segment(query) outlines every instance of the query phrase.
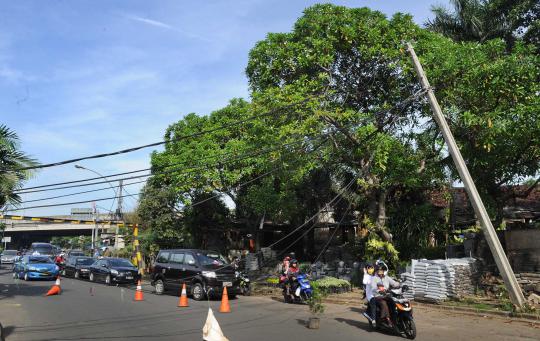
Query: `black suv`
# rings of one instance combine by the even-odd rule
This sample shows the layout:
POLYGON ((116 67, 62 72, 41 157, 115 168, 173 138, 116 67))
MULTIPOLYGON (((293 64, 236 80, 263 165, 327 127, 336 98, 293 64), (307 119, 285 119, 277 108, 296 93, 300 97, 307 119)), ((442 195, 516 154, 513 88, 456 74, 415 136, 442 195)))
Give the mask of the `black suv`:
POLYGON ((223 287, 227 285, 227 291, 230 297, 236 296, 239 292, 239 280, 236 278, 233 266, 229 264, 223 256, 217 252, 205 250, 189 249, 176 249, 172 250, 161 250, 157 257, 152 270, 152 284, 155 288, 156 294, 160 294, 169 289, 179 292, 183 283, 186 283, 188 293, 196 300, 201 300, 205 299, 207 295, 211 297, 218 297, 222 295, 223 287))

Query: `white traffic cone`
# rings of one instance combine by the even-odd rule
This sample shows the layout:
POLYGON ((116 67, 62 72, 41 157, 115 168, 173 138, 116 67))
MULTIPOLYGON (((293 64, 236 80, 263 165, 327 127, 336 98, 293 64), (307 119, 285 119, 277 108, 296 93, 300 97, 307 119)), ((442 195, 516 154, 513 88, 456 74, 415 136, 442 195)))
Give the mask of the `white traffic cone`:
POLYGON ((209 309, 206 322, 203 328, 203 340, 208 341, 229 341, 223 334, 218 322, 215 317, 211 308, 209 309))

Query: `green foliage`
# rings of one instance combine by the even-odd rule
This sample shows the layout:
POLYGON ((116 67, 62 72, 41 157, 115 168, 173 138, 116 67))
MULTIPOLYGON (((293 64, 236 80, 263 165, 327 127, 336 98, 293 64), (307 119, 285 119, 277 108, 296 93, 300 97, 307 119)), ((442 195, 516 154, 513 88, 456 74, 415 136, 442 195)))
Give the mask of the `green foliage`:
POLYGON ((335 210, 335 221, 350 203, 351 210, 369 218, 367 239, 355 240, 355 254, 374 259, 382 258, 395 265, 399 255, 406 259, 428 251, 427 239, 431 231, 442 244, 446 221, 430 206, 428 192, 440 189, 457 175, 446 152, 438 129, 432 121, 430 108, 418 98, 403 102, 420 89, 408 55, 402 49, 404 41, 413 41, 473 176, 491 211, 501 216, 500 187, 538 174, 540 161, 539 62, 534 48, 517 41, 509 53, 501 40, 487 40, 483 43, 458 43, 417 26, 409 15, 397 14, 390 18, 367 8, 353 8, 324 4, 308 7, 289 33, 271 33, 250 51, 246 72, 251 90, 251 102, 234 98, 228 105, 205 116, 191 113, 169 126, 165 134, 165 151, 152 153, 152 169, 155 173, 143 191, 138 212, 142 224, 149 229, 144 248, 203 244, 212 229, 216 234, 240 221, 254 233, 261 218, 289 225, 297 225, 319 210, 351 179, 357 179, 335 210), (224 200, 233 203, 233 212, 224 206, 224 200), (243 124, 230 124, 243 119, 243 124))
POLYGON ((265 280, 267 282, 265 283, 274 284, 279 284, 279 278, 274 277, 270 277, 265 280))
POLYGON ((536 0, 452 0, 452 12, 440 5, 431 8, 436 18, 427 21, 426 25, 429 29, 443 34, 457 41, 472 41, 485 42, 491 39, 499 38, 504 39, 510 50, 517 39, 540 46, 540 6, 536 0))
MULTIPOLYGON (((417 50, 432 85, 437 89, 436 94, 450 125, 467 165, 488 208, 500 222, 507 195, 502 192, 503 186, 518 183, 521 179, 538 176, 540 161, 540 110, 540 96, 536 96, 540 90, 540 56, 534 52, 533 48, 517 43, 511 53, 506 52, 504 43, 498 40, 489 41, 483 44, 474 44, 470 43, 456 44, 444 38, 420 40, 417 45, 417 50)), ((454 179, 459 177, 452 163, 448 162, 454 179)), ((434 139, 439 139, 436 127, 431 127, 434 139)))
POLYGON ((35 166, 37 162, 20 150, 20 146, 19 139, 16 133, 4 125, 0 124, 0 210, 7 204, 17 204, 21 202, 20 196, 13 192, 17 189, 21 188, 24 181, 30 178, 32 173, 21 169, 21 168, 35 166))
POLYGON ((397 264, 399 260, 399 252, 395 248, 390 242, 381 240, 377 235, 373 234, 368 240, 366 245, 365 258, 368 259, 383 259, 388 262, 389 266, 397 264))
POLYGON ((345 280, 329 276, 324 277, 310 283, 314 289, 324 293, 329 293, 334 289, 343 288, 350 289, 351 283, 345 280))
POLYGON ((177 211, 176 195, 170 187, 165 186, 157 179, 151 178, 143 189, 141 195, 137 212, 141 220, 141 226, 143 226, 143 231, 147 229, 151 231, 145 236, 144 241, 148 248, 153 244, 163 247, 177 247, 183 245, 188 245, 191 237, 187 229, 183 226, 180 214, 177 211))
POLYGON ((63 249, 80 249, 84 250, 88 246, 91 244, 91 236, 84 236, 58 236, 52 237, 50 243, 54 245, 58 246, 63 249))
POLYGON ((324 313, 326 307, 325 306, 322 302, 322 301, 326 295, 323 291, 316 288, 313 288, 311 297, 309 298, 307 302, 309 307, 310 312, 314 315, 319 315, 324 313))

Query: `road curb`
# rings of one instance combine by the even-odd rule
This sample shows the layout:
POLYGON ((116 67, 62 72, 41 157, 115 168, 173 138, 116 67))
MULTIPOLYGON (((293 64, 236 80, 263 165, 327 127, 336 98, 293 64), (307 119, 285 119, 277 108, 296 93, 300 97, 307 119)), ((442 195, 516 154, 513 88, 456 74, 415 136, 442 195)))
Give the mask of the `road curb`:
MULTIPOLYGON (((494 316, 507 318, 511 319, 540 325, 540 316, 530 314, 518 313, 506 311, 497 311, 473 308, 432 304, 423 302, 413 301, 414 304, 421 307, 447 311, 453 311, 482 317, 485 316, 494 316)), ((330 299, 325 299, 324 303, 343 305, 363 305, 363 303, 348 300, 330 299)))
POLYGON ((531 314, 519 313, 507 311, 498 311, 482 309, 463 307, 432 304, 420 302, 415 302, 416 305, 421 306, 427 308, 431 308, 439 310, 460 312, 480 316, 487 316, 485 315, 502 317, 530 322, 537 324, 540 324, 540 316, 535 315, 531 314))

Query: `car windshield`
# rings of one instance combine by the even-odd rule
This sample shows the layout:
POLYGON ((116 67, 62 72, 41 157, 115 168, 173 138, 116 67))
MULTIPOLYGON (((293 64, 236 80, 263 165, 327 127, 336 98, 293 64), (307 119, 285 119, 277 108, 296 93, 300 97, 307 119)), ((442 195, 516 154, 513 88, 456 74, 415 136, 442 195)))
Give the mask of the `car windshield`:
POLYGON ((113 259, 108 261, 112 267, 134 267, 134 266, 130 261, 123 259, 113 259))
POLYGON ((53 253, 53 248, 44 246, 39 246, 41 247, 36 247, 32 250, 39 252, 40 253, 53 253))
POLYGON ((218 253, 214 252, 209 252, 205 253, 197 253, 197 256, 202 266, 211 265, 227 265, 228 263, 224 257, 218 253))
POLYGON ((3 255, 16 255, 17 253, 17 251, 15 250, 5 250, 3 253, 3 255))
POLYGON ((81 265, 91 265, 93 264, 95 260, 92 258, 80 258, 76 260, 76 264, 81 265))
POLYGON ((36 264, 42 264, 53 263, 51 259, 48 257, 30 257, 29 259, 29 263, 36 264))

